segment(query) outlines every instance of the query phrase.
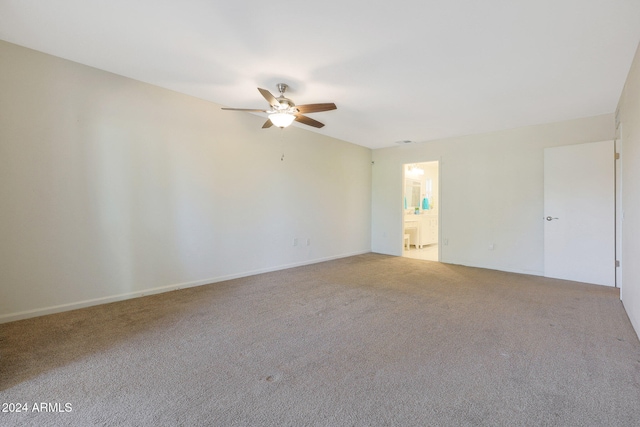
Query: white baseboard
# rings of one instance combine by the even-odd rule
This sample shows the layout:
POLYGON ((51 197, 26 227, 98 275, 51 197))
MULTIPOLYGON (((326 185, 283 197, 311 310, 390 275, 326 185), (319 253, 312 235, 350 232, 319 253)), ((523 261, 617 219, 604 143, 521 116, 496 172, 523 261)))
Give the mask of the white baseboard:
POLYGON ((0 315, 0 324, 14 321, 83 308, 145 296, 187 288, 199 286, 245 277, 307 265, 353 256, 369 253, 369 251, 363 251, 316 259, 270 267, 201 280, 158 287, 116 295, 108 296, 35 309, 2 315, 0 315))

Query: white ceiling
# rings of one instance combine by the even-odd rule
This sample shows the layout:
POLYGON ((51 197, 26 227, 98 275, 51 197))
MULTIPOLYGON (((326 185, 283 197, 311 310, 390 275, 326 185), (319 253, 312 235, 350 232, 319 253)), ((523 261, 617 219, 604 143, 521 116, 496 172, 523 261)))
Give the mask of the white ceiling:
POLYGON ((391 146, 398 140, 424 141, 610 113, 614 112, 640 38, 640 0, 396 0, 391 2, 271 0, 94 0, 0 0, 0 39, 232 107, 257 108, 269 107, 256 89, 261 86, 276 94, 276 82, 290 84, 289 97, 298 104, 336 102, 338 110, 308 115, 327 125, 317 132, 371 148, 391 146))

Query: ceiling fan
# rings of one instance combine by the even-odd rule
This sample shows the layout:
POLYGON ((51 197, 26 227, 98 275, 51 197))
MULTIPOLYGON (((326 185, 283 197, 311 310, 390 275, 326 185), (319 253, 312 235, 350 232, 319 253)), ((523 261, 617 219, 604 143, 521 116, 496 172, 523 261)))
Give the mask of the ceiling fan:
POLYGON ((303 124, 318 128, 322 128, 324 124, 302 114, 333 110, 337 108, 334 103, 327 103, 309 104, 296 106, 293 101, 283 96, 289 85, 282 83, 276 84, 280 94, 276 99, 267 89, 258 88, 259 91, 269 104, 271 108, 269 110, 257 109, 231 108, 221 108, 224 110, 229 110, 253 112, 263 112, 268 114, 269 118, 261 128, 268 128, 274 125, 281 128, 289 126, 294 120, 303 124))

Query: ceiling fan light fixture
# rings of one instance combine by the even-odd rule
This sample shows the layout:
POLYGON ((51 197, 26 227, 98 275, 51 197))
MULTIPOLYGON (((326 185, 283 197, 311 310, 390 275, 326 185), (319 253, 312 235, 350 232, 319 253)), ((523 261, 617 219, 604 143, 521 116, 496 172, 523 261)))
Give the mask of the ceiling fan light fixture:
POLYGON ((283 128, 287 127, 294 121, 295 117, 293 114, 279 112, 277 113, 269 114, 269 118, 274 125, 278 127, 283 128))
POLYGON ((407 166, 406 170, 405 168, 406 174, 416 176, 421 176, 425 174, 425 172, 422 168, 415 164, 414 164, 407 166))

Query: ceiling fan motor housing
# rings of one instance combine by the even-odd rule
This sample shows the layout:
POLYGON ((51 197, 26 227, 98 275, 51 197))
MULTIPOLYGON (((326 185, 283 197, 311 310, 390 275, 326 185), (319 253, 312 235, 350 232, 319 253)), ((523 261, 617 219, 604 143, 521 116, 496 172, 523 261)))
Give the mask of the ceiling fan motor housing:
POLYGON ((280 105, 278 108, 279 111, 286 110, 290 110, 294 108, 295 104, 289 99, 281 96, 281 97, 276 98, 280 105))

